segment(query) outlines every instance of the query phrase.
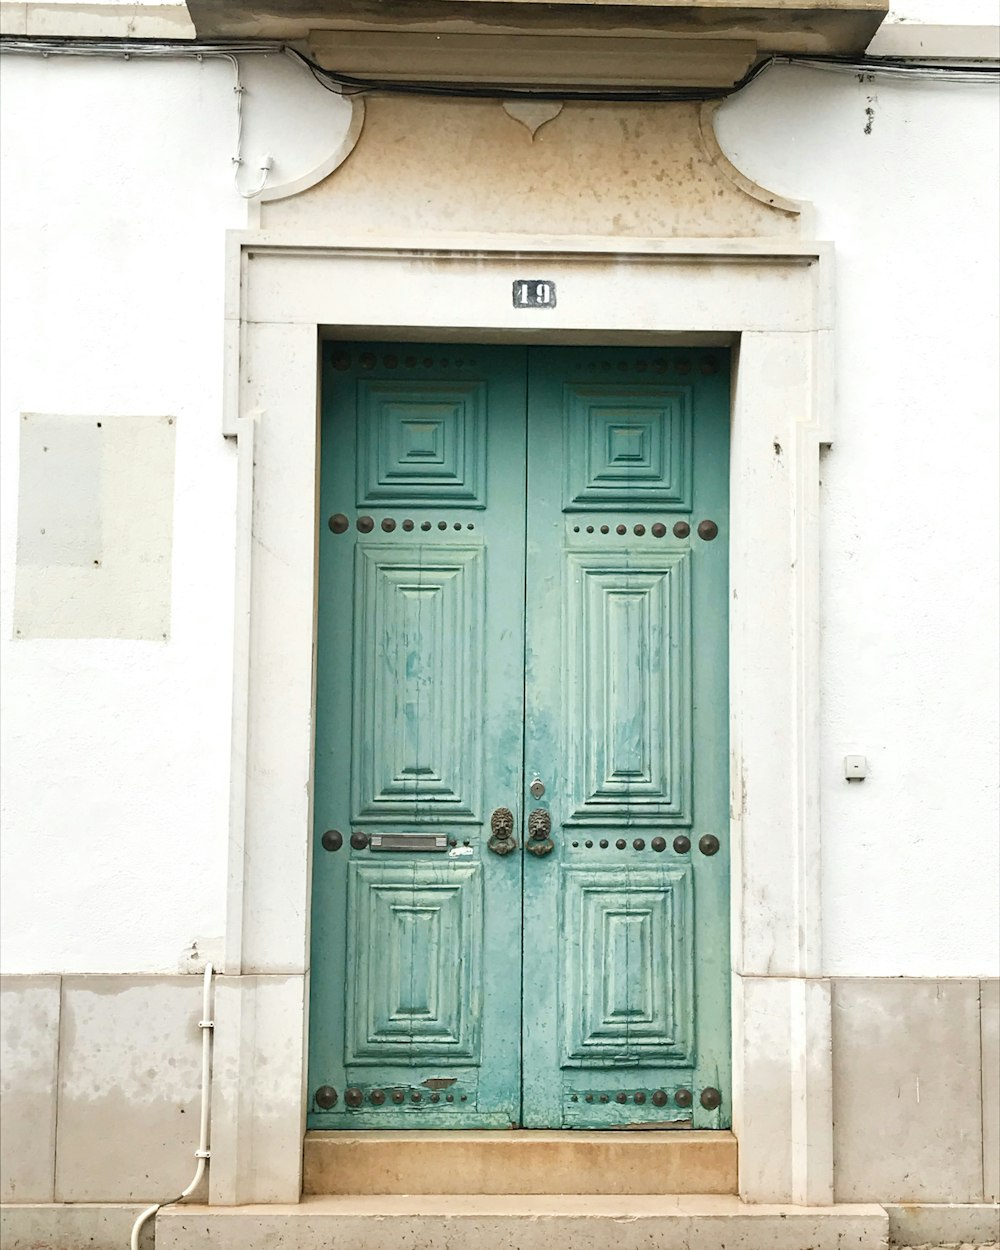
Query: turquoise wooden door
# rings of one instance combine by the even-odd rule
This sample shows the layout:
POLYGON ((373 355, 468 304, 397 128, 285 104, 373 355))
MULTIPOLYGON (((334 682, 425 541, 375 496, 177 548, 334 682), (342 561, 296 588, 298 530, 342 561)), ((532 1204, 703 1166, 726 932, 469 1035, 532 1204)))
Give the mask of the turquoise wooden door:
POLYGON ((538 349, 529 354, 525 801, 529 814, 528 849, 553 849, 525 859, 524 882, 524 997, 523 1122, 529 1126, 622 1127, 684 1121, 703 1128, 729 1125, 728 785, 727 672, 728 360, 719 350, 622 350, 538 349))
POLYGON ((522 856, 487 851, 492 810, 506 805, 517 818, 523 750, 524 351, 505 348, 373 344, 361 346, 328 345, 324 354, 313 882, 310 1059, 311 1124, 315 1127, 507 1127, 520 1116, 520 929, 522 856))
POLYGON ((313 1128, 605 1127, 676 1122, 723 1127, 729 1120, 726 636, 728 359, 720 350, 592 349, 330 344, 324 351, 309 1121, 313 1128))

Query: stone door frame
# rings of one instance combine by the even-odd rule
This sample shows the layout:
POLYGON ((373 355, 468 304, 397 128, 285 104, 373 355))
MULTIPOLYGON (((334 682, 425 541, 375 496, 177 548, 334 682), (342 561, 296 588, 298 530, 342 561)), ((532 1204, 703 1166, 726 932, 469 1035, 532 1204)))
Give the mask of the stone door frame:
POLYGON ((320 337, 413 337, 433 341, 730 344, 734 360, 731 457, 730 664, 734 1130, 739 1140, 740 1195, 747 1201, 831 1204, 833 1197, 830 981, 822 976, 819 775, 819 448, 831 438, 833 322, 830 245, 791 239, 647 239, 499 236, 309 239, 237 231, 229 236, 224 433, 237 439, 237 541, 233 731, 225 957, 216 992, 211 1201, 220 1204, 298 1201, 306 1103, 315 649, 320 337), (514 309, 512 283, 525 277, 555 281, 559 300, 553 309, 514 309))

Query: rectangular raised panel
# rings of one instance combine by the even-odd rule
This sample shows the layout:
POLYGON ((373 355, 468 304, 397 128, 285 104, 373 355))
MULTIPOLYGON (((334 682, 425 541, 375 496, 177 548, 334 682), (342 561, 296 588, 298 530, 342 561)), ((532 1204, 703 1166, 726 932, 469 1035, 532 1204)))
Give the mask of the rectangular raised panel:
POLYGON ((353 820, 419 824, 479 821, 480 807, 483 706, 482 643, 484 600, 484 554, 481 548, 406 547, 375 544, 357 547, 354 609, 352 805, 353 820))
POLYGON ((349 867, 346 1063, 375 1064, 401 1061, 438 1064, 479 1062, 478 1034, 482 913, 481 868, 479 864, 371 863, 355 861, 349 867))
POLYGON ((623 383, 615 385, 564 386, 565 511, 612 509, 623 511, 654 508, 676 512, 691 509, 691 398, 689 386, 623 383))
POLYGON ((565 666, 566 716, 569 759, 566 775, 573 787, 569 822, 594 821, 604 824, 689 823, 691 806, 689 553, 674 551, 649 555, 570 553, 568 559, 565 666))
POLYGON ((357 501, 359 506, 383 506, 406 503, 442 507, 484 508, 486 503, 485 460, 486 383, 480 381, 456 382, 452 384, 361 380, 358 384, 358 414, 357 501))
POLYGON ((634 869, 624 866, 614 870, 565 867, 562 878, 562 976, 563 1067, 688 1066, 694 1064, 693 898, 691 865, 683 864, 669 867, 634 869))

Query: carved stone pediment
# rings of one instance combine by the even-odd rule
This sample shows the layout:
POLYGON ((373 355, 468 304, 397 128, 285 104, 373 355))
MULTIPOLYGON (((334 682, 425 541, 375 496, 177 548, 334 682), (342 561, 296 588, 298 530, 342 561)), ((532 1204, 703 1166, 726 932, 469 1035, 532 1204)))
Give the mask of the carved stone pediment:
POLYGON ((497 101, 378 95, 370 98, 354 148, 334 172, 327 172, 311 187, 282 199, 277 187, 261 206, 261 226, 270 231, 321 235, 326 231, 383 235, 429 235, 447 233, 713 238, 786 237, 798 234, 801 206, 759 186, 734 168, 717 144, 712 126, 716 105, 566 102, 522 107, 497 101))

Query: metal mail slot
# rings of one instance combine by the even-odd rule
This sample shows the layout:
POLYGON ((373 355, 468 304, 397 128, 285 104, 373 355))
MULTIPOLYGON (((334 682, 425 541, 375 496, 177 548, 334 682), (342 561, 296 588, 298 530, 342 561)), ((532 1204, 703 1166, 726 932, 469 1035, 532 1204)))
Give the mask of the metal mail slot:
POLYGON ((369 848, 374 852, 398 851, 413 852, 429 852, 446 853, 448 849, 448 838, 444 835, 393 833, 389 834, 374 834, 370 837, 369 848))

